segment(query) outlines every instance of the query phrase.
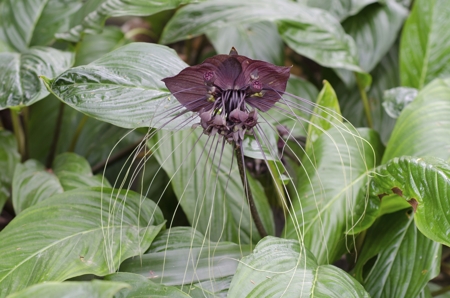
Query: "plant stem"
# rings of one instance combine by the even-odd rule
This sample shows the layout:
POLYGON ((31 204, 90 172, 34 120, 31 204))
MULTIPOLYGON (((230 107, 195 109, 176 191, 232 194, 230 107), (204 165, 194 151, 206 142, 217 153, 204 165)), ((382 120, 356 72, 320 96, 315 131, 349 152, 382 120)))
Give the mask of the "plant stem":
POLYGON ((61 127, 64 111, 65 104, 61 102, 60 104, 57 118, 53 137, 46 163, 46 168, 51 168, 52 163, 55 156, 59 137, 60 133, 61 127))
POLYGON ((356 73, 355 74, 357 84, 361 97, 363 104, 367 122, 369 128, 373 128, 373 124, 371 110, 369 102, 365 88, 362 83, 360 79, 356 73))
POLYGON ((76 131, 72 140, 68 151, 71 152, 73 152, 77 143, 79 137, 88 118, 85 114, 82 119, 80 121, 77 127, 76 131))
POLYGON ((245 194, 249 205, 252 217, 261 238, 263 238, 268 235, 263 225, 255 204, 251 190, 248 181, 246 177, 246 172, 244 166, 244 156, 241 147, 238 147, 235 143, 235 151, 237 162, 238 167, 242 183, 244 187, 245 194))
POLYGON ((17 141, 18 147, 19 152, 22 158, 22 161, 25 157, 25 137, 22 125, 21 124, 19 115, 17 111, 13 109, 10 109, 12 123, 15 136, 17 141))
POLYGON ((450 286, 445 286, 447 287, 444 287, 438 290, 431 293, 432 297, 435 297, 441 295, 450 291, 450 286))

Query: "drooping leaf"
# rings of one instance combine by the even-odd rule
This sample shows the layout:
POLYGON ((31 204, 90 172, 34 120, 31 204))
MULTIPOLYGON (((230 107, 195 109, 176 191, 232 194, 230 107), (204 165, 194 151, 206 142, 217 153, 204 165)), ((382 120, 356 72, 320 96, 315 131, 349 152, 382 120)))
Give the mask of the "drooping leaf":
POLYGON ((380 197, 381 198, 385 195, 395 194, 403 198, 409 202, 414 209, 414 217, 415 223, 418 228, 424 235, 433 240, 442 243, 446 245, 450 245, 450 215, 448 211, 450 208, 450 203, 448 199, 448 195, 450 191, 450 165, 442 160, 437 158, 430 157, 426 158, 407 157, 395 158, 375 169, 377 174, 372 177, 371 184, 371 195, 380 197))
POLYGON ((407 209, 381 217, 368 231, 362 249, 358 254, 357 263, 354 270, 356 278, 361 282, 373 298, 378 297, 417 297, 430 280, 438 275, 440 270, 441 245, 425 237, 416 227, 413 214, 408 214, 407 209), (371 258, 375 258, 374 264, 370 267, 365 266, 371 258))
POLYGON ((414 4, 412 11, 406 22, 401 36, 400 57, 400 70, 402 86, 406 86, 421 89, 432 80, 436 78, 443 78, 450 75, 450 31, 445 29, 450 25, 450 20, 448 16, 450 12, 450 7, 446 0, 416 0, 414 4))
POLYGON ((16 166, 20 161, 20 155, 18 152, 17 144, 16 140, 14 136, 10 131, 0 130, 0 195, 0 213, 3 208, 4 203, 6 202, 10 195, 10 188, 12 181, 12 177, 16 166))
POLYGON ((450 134, 450 122, 448 116, 450 113, 450 79, 445 80, 437 79, 418 93, 417 97, 402 112, 393 131, 382 161, 384 163, 393 158, 405 155, 418 156, 432 156, 448 160, 450 157, 450 139, 442 136, 450 134))
POLYGON ((28 160, 23 164, 17 165, 14 174, 12 199, 15 212, 18 214, 27 208, 55 194, 74 189, 81 188, 109 186, 108 181, 100 176, 93 176, 91 170, 89 163, 82 157, 73 153, 64 153, 56 157, 51 170, 47 170, 42 164, 35 160, 28 160))
POLYGON ((3 29, 5 38, 12 47, 20 52, 25 52, 30 46, 47 46, 54 38, 54 34, 68 29, 69 21, 69 17, 81 7, 82 3, 80 0, 69 1, 61 0, 5 0, 1 6, 0 21, 0 30, 3 29))
POLYGON ((72 19, 70 30, 64 33, 55 34, 58 38, 73 42, 78 42, 80 39, 83 33, 92 34, 98 34, 102 30, 105 20, 110 17, 129 16, 129 15, 142 16, 147 16, 166 10, 173 9, 182 4, 193 2, 197 2, 199 0, 154 0, 156 1, 138 0, 131 1, 123 0, 96 0, 86 2, 82 8, 78 11, 72 19))
POLYGON ((163 227, 164 220, 158 207, 151 201, 131 191, 123 191, 119 192, 106 188, 96 188, 92 189, 78 189, 56 195, 37 204, 27 209, 17 216, 0 234, 2 262, 0 262, 0 296, 2 297, 31 285, 45 281, 60 281, 73 277, 85 274, 92 274, 100 276, 114 272, 122 261, 129 257, 142 254, 150 245, 153 239, 163 227))
POLYGON ((162 297, 185 298, 192 297, 172 286, 168 286, 156 283, 141 275, 131 273, 119 272, 106 276, 105 280, 114 282, 125 283, 129 285, 129 288, 124 288, 118 293, 113 297, 118 298, 122 298, 145 297, 162 297))
POLYGON ((271 237, 266 237, 258 243, 253 253, 242 259, 234 276, 228 293, 229 297, 275 297, 279 296, 292 297, 370 297, 364 289, 357 281, 344 271, 331 265, 319 265, 313 255, 296 241, 271 237))
POLYGON ((282 38, 292 49, 324 66, 345 68, 353 71, 362 72, 358 64, 356 47, 352 38, 346 35, 339 22, 330 14, 326 11, 287 1, 240 1, 234 0, 232 1, 211 1, 198 4, 187 5, 179 10, 166 26, 160 41, 162 43, 171 43, 225 27, 266 21, 275 22, 282 38))
POLYGON ((176 128, 182 123, 186 125, 186 118, 179 117, 173 121, 169 121, 178 102, 172 97, 161 79, 174 75, 187 66, 172 49, 161 45, 144 43, 131 43, 115 50, 105 55, 101 58, 85 66, 74 67, 52 80, 46 80, 47 87, 59 98, 73 108, 87 115, 102 121, 108 122, 118 126, 127 128, 164 126, 165 129, 176 128))
POLYGON ((302 0, 306 1, 308 6, 319 8, 328 11, 337 17, 341 22, 345 19, 350 16, 355 15, 361 11, 365 7, 373 3, 384 2, 380 0, 302 0))
POLYGON ((207 32, 207 36, 213 45, 218 54, 228 54, 232 45, 236 48, 240 55, 246 56, 252 59, 260 60, 272 63, 276 65, 284 65, 284 44, 278 32, 276 25, 268 21, 256 22, 258 23, 246 24, 245 23, 224 27, 207 32), (270 43, 270 47, 266 45, 270 43))
POLYGON ((383 98, 383 106, 390 117, 394 118, 398 118, 401 112, 409 103, 413 101, 416 96, 417 96, 418 90, 414 88, 404 87, 399 87, 385 90, 383 98))
MULTIPOLYGON (((231 145, 217 142, 218 141, 204 135, 198 130, 185 130, 177 132, 159 131, 158 136, 158 143, 153 139, 149 145, 150 150, 155 152, 156 157, 161 166, 172 180, 172 187, 189 221, 199 232, 204 233, 207 238, 215 241, 220 240, 246 244, 259 240, 259 236, 251 217, 249 209, 236 163, 236 157, 233 158, 234 151, 231 145), (233 167, 230 166, 233 159, 233 167)), ((266 230, 270 235, 274 234, 272 212, 264 195, 255 198, 257 208, 266 230)), ((249 180, 253 186, 261 187, 251 176, 247 175, 249 180)))
POLYGON ((324 85, 321 91, 318 96, 316 103, 317 104, 312 112, 308 128, 307 140, 306 145, 306 151, 310 150, 312 145, 323 132, 333 127, 333 124, 338 124, 343 122, 342 117, 340 109, 338 100, 335 92, 331 85, 326 81, 324 81, 324 85))
POLYGON ((38 77, 42 75, 50 77, 56 76, 70 67, 73 63, 73 54, 69 52, 64 52, 56 49, 45 47, 33 47, 22 53, 18 53, 6 52, 0 53, 0 69, 3 69, 0 73, 0 102, 0 109, 16 106, 27 106, 43 98, 49 94, 44 85, 38 77))
POLYGON ((292 208, 292 214, 287 220, 284 232, 287 238, 298 239, 300 233, 307 249, 315 255, 319 264, 325 264, 330 263, 340 258, 345 251, 354 244, 354 238, 346 239, 346 234, 351 233, 370 225, 378 211, 378 206, 372 204, 371 199, 364 190, 369 178, 368 174, 379 160, 383 148, 375 131, 366 129, 346 130, 342 124, 325 132, 318 138, 302 160, 303 170, 299 170, 299 177, 296 183, 296 190, 292 208))
POLYGON ((150 280, 167 285, 176 286, 193 297, 214 297, 226 295, 232 278, 238 265, 238 260, 251 252, 251 247, 227 242, 212 242, 206 239, 204 235, 191 228, 185 227, 176 227, 167 230, 157 236, 146 254, 139 258, 130 259, 123 262, 120 269, 123 272, 131 272, 139 274, 150 280))
POLYGON ((24 298, 35 297, 58 298, 70 298, 87 297, 110 298, 116 297, 116 294, 122 289, 129 287, 127 283, 116 281, 106 281, 95 280, 88 282, 48 282, 35 285, 32 286, 13 294, 9 295, 8 298, 24 298))

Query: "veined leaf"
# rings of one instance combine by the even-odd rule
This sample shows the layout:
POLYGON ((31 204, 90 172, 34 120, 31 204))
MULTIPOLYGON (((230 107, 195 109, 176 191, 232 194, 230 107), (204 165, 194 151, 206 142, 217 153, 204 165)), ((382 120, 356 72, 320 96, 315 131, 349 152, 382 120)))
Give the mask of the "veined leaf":
POLYGON ((10 195, 10 188, 12 181, 12 177, 16 166, 20 161, 20 155, 18 151, 16 139, 12 133, 8 131, 0 130, 0 190, 0 212, 3 208, 3 205, 8 199, 10 195))
POLYGON ((383 98, 383 106, 390 117, 394 118, 398 118, 398 117, 402 111, 409 103, 413 101, 416 96, 417 96, 418 90, 414 88, 404 87, 399 87, 385 90, 383 98))
POLYGON ((296 241, 271 237, 266 237, 258 243, 253 253, 242 259, 233 278, 228 295, 230 297, 282 297, 340 297, 370 297, 364 289, 357 281, 344 271, 332 265, 319 265, 313 255, 296 241))
POLYGON ((94 188, 92 189, 78 189, 56 195, 37 204, 27 209, 17 216, 0 234, 2 262, 0 262, 0 296, 2 297, 31 285, 45 281, 62 281, 69 278, 85 274, 92 274, 100 276, 114 272, 122 261, 129 257, 142 254, 150 245, 154 238, 164 226, 164 220, 161 212, 155 203, 131 191, 117 191, 106 188, 94 188))
POLYGON ((362 9, 370 4, 380 2, 385 2, 382 0, 300 0, 300 2, 306 2, 308 6, 319 8, 328 11, 337 17, 341 22, 345 19, 350 16, 355 15, 362 10, 362 9))
POLYGON ((39 77, 40 75, 51 77, 57 76, 73 64, 74 57, 72 53, 60 51, 56 49, 45 47, 34 47, 21 53, 4 52, 0 53, 0 69, 3 69, 0 73, 0 102, 0 110, 5 108, 17 106, 27 106, 43 98, 49 94, 39 77))
POLYGON ((225 27, 267 21, 276 22, 279 31, 282 38, 292 49, 324 66, 345 68, 352 71, 363 72, 358 64, 357 51, 354 42, 350 36, 346 35, 339 22, 332 15, 325 11, 289 1, 279 1, 261 0, 245 1, 213 1, 192 5, 188 5, 180 9, 169 22, 165 28, 160 42, 166 44, 189 38, 218 29, 225 27))
POLYGON ((401 36, 400 57, 400 72, 402 85, 416 88, 420 90, 431 81, 436 78, 444 78, 450 75, 450 31, 445 29, 450 26, 450 20, 448 16, 450 13, 450 6, 446 0, 416 0, 414 4, 412 11, 406 22, 401 36))
POLYGON ((407 209, 398 212, 385 215, 377 220, 375 224, 368 230, 362 250, 358 254, 357 264, 354 270, 356 277, 364 286, 373 298, 378 297, 417 297, 430 280, 438 275, 440 270, 441 245, 425 237, 416 227, 413 214, 408 214, 407 209), (365 266, 372 257, 376 259, 371 267, 365 266))
POLYGON ((409 202, 414 209, 414 219, 418 228, 424 235, 433 240, 444 244, 450 246, 450 204, 448 198, 450 190, 450 165, 440 159, 431 157, 426 158, 404 157, 393 159, 376 169, 377 175, 372 176, 371 187, 371 196, 381 198, 386 195, 395 194, 403 198, 409 202))
POLYGON ((371 199, 364 190, 369 180, 369 173, 377 163, 382 151, 382 146, 375 131, 364 129, 352 130, 342 124, 325 132, 318 138, 302 160, 303 170, 299 169, 299 177, 296 183, 295 199, 291 208, 292 214, 287 220, 284 232, 287 238, 299 239, 301 234, 305 247, 315 255, 319 264, 326 264, 336 261, 354 243, 354 239, 346 239, 348 233, 352 234, 372 223, 378 213, 378 206, 371 203, 371 199))
POLYGON ((8 296, 8 298, 25 298, 34 297, 57 298, 68 298, 87 297, 110 298, 116 297, 115 294, 124 288, 130 287, 129 285, 123 282, 113 281, 106 281, 94 280, 90 282, 48 282, 35 285, 8 296))
POLYGON ((66 0, 5 0, 0 8, 0 30, 3 29, 5 40, 15 49, 20 52, 25 52, 30 46, 47 46, 54 38, 54 33, 68 30, 69 17, 81 7, 82 3, 80 0, 64 1, 66 0))
POLYGON ((197 2, 199 0, 155 0, 151 1, 145 0, 136 0, 132 1, 122 0, 94 0, 86 2, 82 8, 76 13, 71 22, 71 27, 69 31, 64 33, 60 33, 56 35, 58 38, 73 42, 78 42, 80 39, 83 33, 96 34, 100 32, 106 19, 110 17, 115 17, 132 15, 139 16, 145 16, 154 14, 158 12, 175 8, 182 4, 193 2, 197 2))
POLYGON ((179 129, 180 123, 187 126, 186 117, 181 116, 171 121, 167 120, 174 117, 175 112, 170 113, 178 103, 170 94, 162 79, 176 74, 187 66, 172 49, 162 45, 143 43, 131 43, 115 50, 105 55, 101 58, 85 66, 80 66, 72 68, 51 80, 45 79, 47 87, 59 98, 68 105, 85 114, 99 120, 111 123, 117 126, 128 128, 145 127, 162 127, 166 129, 179 129))

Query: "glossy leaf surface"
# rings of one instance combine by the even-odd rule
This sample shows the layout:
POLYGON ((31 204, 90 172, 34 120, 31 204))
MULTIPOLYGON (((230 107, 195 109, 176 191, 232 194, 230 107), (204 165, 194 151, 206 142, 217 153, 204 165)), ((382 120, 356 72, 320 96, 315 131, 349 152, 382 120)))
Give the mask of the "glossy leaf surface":
POLYGON ((319 8, 328 11, 337 17, 341 21, 345 19, 350 16, 354 15, 361 11, 364 7, 373 3, 382 2, 379 0, 302 0, 306 1, 307 5, 313 7, 319 8))
POLYGON ((383 98, 383 106, 390 117, 394 118, 398 118, 401 112, 409 103, 413 101, 416 96, 417 96, 418 90, 414 88, 404 87, 399 87, 387 90, 385 90, 383 98))
POLYGON ((21 53, 4 52, 0 54, 0 69, 3 69, 0 73, 0 102, 0 109, 16 106, 27 106, 43 98, 49 94, 39 77, 40 75, 51 77, 56 76, 70 67, 73 63, 73 54, 69 52, 64 52, 53 48, 43 47, 34 47, 21 53))
POLYGON ((172 108, 178 106, 178 102, 172 97, 161 79, 174 75, 187 66, 173 50, 161 45, 144 43, 132 43, 109 53, 88 65, 75 67, 63 73, 59 76, 46 82, 48 87, 59 98, 73 108, 91 117, 114 124, 114 125, 127 128, 164 126, 165 129, 176 128, 182 121, 183 117, 179 117, 175 120, 168 121, 177 110, 172 108))
POLYGON ((297 241, 270 237, 266 237, 258 243, 253 253, 242 259, 233 278, 228 295, 232 297, 275 297, 279 296, 292 297, 370 297, 359 283, 344 271, 331 265, 319 265, 312 254, 303 248, 297 241))
POLYGON ((444 78, 450 76, 450 31, 446 29, 450 24, 450 20, 448 16, 450 13, 450 7, 446 0, 416 0, 414 4, 411 14, 406 22, 401 36, 400 59, 400 72, 402 85, 419 89, 421 89, 432 80, 439 77, 444 78))
POLYGON ((75 190, 56 195, 37 204, 25 210, 10 223, 0 234, 2 261, 0 265, 0 297, 17 291, 33 284, 45 281, 61 281, 76 276, 87 274, 93 274, 101 276, 115 271, 124 259, 141 254, 149 247, 153 239, 163 227, 164 220, 158 207, 150 200, 143 200, 139 194, 124 191, 117 193, 110 189, 102 188, 75 190))
POLYGON ((413 220, 414 215, 403 210, 398 212, 386 215, 380 218, 368 231, 354 271, 357 279, 361 281, 365 288, 373 298, 378 297, 417 297, 430 280, 439 274, 441 251, 441 245, 425 237, 416 227, 413 220), (371 258, 375 258, 373 265, 364 267, 371 258))

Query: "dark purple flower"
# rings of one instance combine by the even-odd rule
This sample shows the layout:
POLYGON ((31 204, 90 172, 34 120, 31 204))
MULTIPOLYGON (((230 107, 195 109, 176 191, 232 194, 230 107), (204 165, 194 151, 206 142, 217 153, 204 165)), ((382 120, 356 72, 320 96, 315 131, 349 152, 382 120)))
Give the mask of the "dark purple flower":
POLYGON ((229 55, 217 55, 207 59, 200 65, 188 67, 175 76, 163 79, 168 89, 187 110, 200 113, 200 124, 203 128, 205 133, 210 135, 217 133, 221 134, 230 142, 234 141, 238 144, 242 141, 244 133, 250 132, 257 123, 258 116, 256 110, 266 112, 279 100, 285 91, 290 72, 290 67, 282 67, 258 60, 254 60, 238 54, 233 47, 229 55))

